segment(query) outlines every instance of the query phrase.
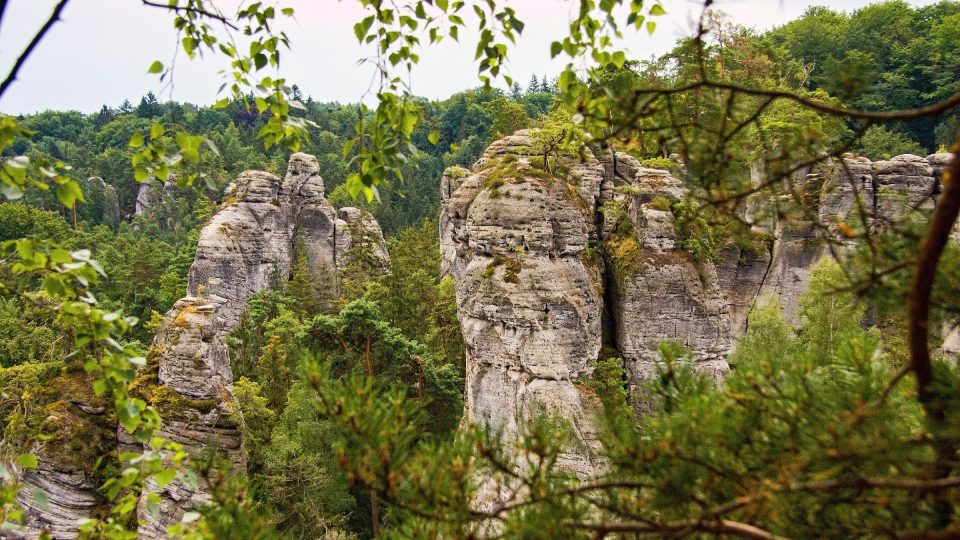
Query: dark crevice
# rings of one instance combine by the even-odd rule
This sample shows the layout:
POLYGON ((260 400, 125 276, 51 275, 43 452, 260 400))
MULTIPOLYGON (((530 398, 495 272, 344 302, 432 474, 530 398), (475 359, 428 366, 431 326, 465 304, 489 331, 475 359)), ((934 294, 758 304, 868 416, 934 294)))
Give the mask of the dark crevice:
MULTIPOLYGON (((767 281, 774 260, 776 241, 778 240, 774 239, 768 243, 768 259, 767 266, 764 272, 763 276, 757 289, 750 307, 745 317, 743 330, 745 334, 749 329, 749 321, 751 313, 756 306, 763 288, 767 281)), ((739 264, 738 266, 738 273, 739 271, 739 264)))

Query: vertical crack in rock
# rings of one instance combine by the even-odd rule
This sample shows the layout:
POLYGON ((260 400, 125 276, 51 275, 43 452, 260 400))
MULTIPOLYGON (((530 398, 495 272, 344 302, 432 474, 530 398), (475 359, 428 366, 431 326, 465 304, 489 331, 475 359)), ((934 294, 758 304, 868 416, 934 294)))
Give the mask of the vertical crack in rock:
MULTIPOLYGON (((659 345, 665 341, 674 341, 688 349, 693 356, 695 369, 719 379, 728 369, 725 358, 731 347, 731 330, 729 307, 721 291, 717 270, 712 262, 698 259, 681 249, 670 204, 683 199, 687 193, 681 182, 667 171, 643 168, 638 164, 629 169, 634 175, 631 181, 615 187, 607 202, 608 216, 617 220, 604 228, 605 251, 613 289, 611 296, 617 344, 623 357, 629 385, 635 390, 639 384, 654 377, 661 359, 659 345)), ((634 392, 634 398, 641 409, 646 408, 639 392, 634 392)), ((618 153, 617 168, 625 160, 618 153)))

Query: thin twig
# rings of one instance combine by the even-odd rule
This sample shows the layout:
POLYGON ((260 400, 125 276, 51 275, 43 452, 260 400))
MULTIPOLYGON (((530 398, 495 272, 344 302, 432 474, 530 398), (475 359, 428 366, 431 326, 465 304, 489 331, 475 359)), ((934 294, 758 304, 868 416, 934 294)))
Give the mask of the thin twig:
MULTIPOLYGON (((2 97, 7 89, 16 79, 20 69, 41 41, 56 22, 60 20, 61 13, 69 0, 61 0, 55 7, 51 15, 26 47, 18 58, 5 79, 0 85, 0 97, 2 97)), ((3 7, 7 4, 4 2, 3 7)))
POLYGON ((143 5, 153 7, 164 9, 178 13, 184 12, 196 14, 211 19, 219 21, 227 27, 234 30, 240 29, 232 23, 230 19, 223 15, 216 13, 197 7, 173 5, 155 2, 150 0, 141 0, 143 5))

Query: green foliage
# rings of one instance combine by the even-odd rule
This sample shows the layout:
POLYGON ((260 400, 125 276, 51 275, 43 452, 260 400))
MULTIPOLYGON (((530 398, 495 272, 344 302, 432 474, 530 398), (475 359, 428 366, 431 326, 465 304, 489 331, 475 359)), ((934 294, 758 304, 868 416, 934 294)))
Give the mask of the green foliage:
POLYGON ((849 285, 847 278, 839 264, 831 258, 824 258, 811 272, 809 285, 800 302, 801 325, 798 331, 798 342, 814 359, 835 357, 843 346, 864 334, 860 323, 866 311, 866 305, 856 300, 849 292, 845 291, 849 285))
MULTIPOLYGON (((653 207, 674 210, 682 249, 714 261, 735 229, 690 201, 715 199, 735 213, 726 197, 752 187, 750 171, 762 156, 767 178, 849 143, 856 123, 820 114, 804 102, 886 111, 918 106, 956 93, 959 10, 953 1, 917 8, 896 0, 845 14, 813 7, 799 20, 762 35, 705 14, 710 35, 681 42, 671 53, 643 64, 630 61, 618 41, 626 29, 653 31, 665 8, 655 2, 583 2, 566 35, 549 47, 570 60, 554 85, 534 77, 526 94, 507 76, 511 96, 490 89, 524 24, 506 3, 471 2, 478 23, 476 52, 483 89, 433 103, 412 96, 406 75, 419 62, 421 43, 459 38, 466 1, 390 3, 360 0, 365 17, 353 27, 358 41, 374 46, 368 63, 377 71, 376 108, 307 103, 275 70, 290 40, 275 24, 294 10, 252 1, 227 17, 202 0, 167 6, 185 54, 225 57, 227 96, 210 109, 158 101, 154 95, 88 116, 74 112, 48 112, 21 119, 0 114, 0 193, 27 205, 0 204, 0 322, 16 325, 0 332, 6 442, 18 453, 42 435, 56 462, 107 454, 111 431, 66 413, 71 395, 102 401, 145 452, 116 455, 119 474, 105 480, 102 493, 112 510, 80 524, 84 536, 126 538, 146 478, 164 487, 188 462, 180 446, 157 437, 161 413, 177 415, 169 394, 158 388, 146 400, 131 392, 150 330, 137 326, 179 297, 199 228, 228 177, 249 166, 280 172, 288 149, 314 151, 321 160, 331 193, 365 194, 369 206, 390 233, 437 217, 436 180, 445 165, 470 166, 493 136, 536 123, 529 176, 548 181, 569 176, 565 160, 591 142, 618 138, 638 155, 682 154, 693 198, 673 206, 655 199, 653 207), (169 198, 127 225, 140 182, 160 180, 197 189, 169 198), (737 84, 797 96, 786 100, 730 90, 737 84), (115 190, 120 215, 115 217, 111 192, 77 179, 96 174, 115 190), (721 84, 700 86, 707 75, 721 84)), ((338 286, 345 303, 339 311, 317 292, 302 256, 286 289, 255 296, 230 340, 241 405, 246 417, 254 492, 238 474, 217 474, 210 505, 171 532, 186 537, 275 537, 261 510, 267 509, 284 534, 313 537, 346 527, 367 533, 350 512, 361 508, 357 493, 394 504, 388 521, 395 537, 468 537, 493 518, 502 537, 593 537, 610 533, 727 535, 727 519, 793 537, 851 537, 944 527, 955 510, 954 492, 924 484, 931 469, 950 474, 955 468, 955 434, 950 422, 922 416, 920 404, 954 419, 959 375, 945 363, 937 364, 932 403, 916 401, 890 379, 900 347, 891 328, 901 322, 905 273, 849 269, 888 283, 886 298, 872 298, 887 342, 860 328, 865 308, 838 288, 846 283, 835 265, 818 268, 801 306, 802 326, 792 333, 772 308, 758 308, 733 359, 736 368, 721 389, 684 368, 690 355, 666 343, 664 369, 646 391, 658 408, 638 420, 628 407, 618 360, 601 361, 588 385, 605 401, 607 476, 587 487, 557 465, 572 426, 546 417, 521 427, 519 442, 473 428, 450 438, 461 412, 463 346, 457 327, 453 281, 437 281, 435 243, 425 242, 423 230, 403 232, 394 250, 400 267, 381 279, 367 253, 356 251, 338 286), (486 515, 473 504, 480 483, 522 486, 530 500, 486 515), (292 383, 300 355, 311 357, 301 383, 292 383), (614 517, 614 529, 593 522, 614 517)), ((870 129, 858 147, 875 156, 950 143, 955 117, 870 129)), ((872 260, 910 261, 924 224, 907 222, 908 233, 870 244, 872 260)), ((605 247, 621 279, 633 271, 641 248, 632 231, 619 230, 605 247)), ((949 248, 935 292, 939 315, 949 316, 957 253, 949 248)), ((1 469, 3 521, 20 521, 14 478, 1 469)), ((488 267, 516 284, 523 266, 519 253, 488 267)), ((508 196, 503 170, 488 175, 490 196, 508 196)), ((156 60, 146 70, 167 78, 171 71, 156 60)), ((36 455, 15 459, 23 469, 37 466, 36 455)))
POLYGON ((729 364, 735 369, 741 364, 747 362, 761 362, 772 363, 785 354, 790 354, 795 341, 794 331, 785 321, 781 308, 773 299, 761 299, 751 310, 748 317, 747 331, 738 341, 735 349, 728 358, 729 364), (777 344, 775 348, 772 344, 777 344))
POLYGON ((325 538, 324 533, 329 529, 343 527, 349 514, 355 510, 356 503, 344 474, 338 466, 336 456, 330 443, 333 438, 333 425, 317 413, 320 409, 316 395, 300 382, 295 382, 289 389, 289 401, 271 435, 268 446, 263 449, 263 474, 258 478, 261 488, 259 496, 267 510, 276 517, 278 529, 286 535, 303 538, 325 538))
POLYGON ((242 432, 244 445, 248 452, 251 459, 248 463, 249 471, 259 471, 263 466, 262 460, 271 454, 267 448, 270 443, 271 433, 276 423, 276 413, 269 407, 267 398, 262 397, 262 386, 245 377, 240 377, 234 384, 233 388, 234 394, 240 409, 238 419, 243 428, 242 432))
POLYGON ((655 169, 670 170, 676 169, 678 166, 677 162, 669 158, 657 157, 649 158, 641 160, 641 164, 643 167, 655 169))
POLYGON ((871 126, 864 134, 859 143, 861 153, 872 160, 884 160, 903 154, 926 155, 926 151, 917 143, 899 131, 888 129, 882 126, 871 126))
POLYGON ((672 209, 676 217, 675 224, 679 246, 699 259, 714 262, 720 260, 720 253, 727 240, 727 232, 723 226, 717 226, 709 221, 691 198, 675 204, 672 209))
POLYGON ((519 441, 509 443, 487 433, 467 430, 455 441, 439 446, 419 443, 414 433, 421 419, 399 390, 383 391, 360 379, 314 385, 343 442, 336 443, 348 472, 395 502, 400 520, 396 530, 454 536, 496 515, 506 538, 526 538, 561 521, 566 536, 590 538, 596 523, 636 524, 637 530, 665 534, 679 526, 697 530, 718 515, 732 523, 744 522, 775 535, 787 537, 842 537, 894 523, 906 530, 922 530, 934 521, 936 495, 905 491, 894 486, 924 474, 934 454, 925 439, 921 409, 905 385, 888 388, 892 372, 874 335, 859 329, 861 313, 849 293, 834 291, 837 265, 824 262, 815 273, 813 289, 804 296, 804 321, 795 338, 774 305, 757 309, 735 355, 735 367, 720 388, 684 367, 684 352, 666 345, 664 369, 645 389, 660 408, 638 419, 627 405, 620 364, 616 358, 599 363, 589 384, 607 405, 604 438, 608 472, 585 487, 552 466, 564 440, 562 425, 539 422, 527 427, 519 441), (470 502, 479 486, 471 478, 483 478, 485 482, 522 482, 539 495, 521 505, 496 508, 489 514, 470 513, 470 502), (527 466, 519 466, 510 459, 516 455, 530 456, 527 466))

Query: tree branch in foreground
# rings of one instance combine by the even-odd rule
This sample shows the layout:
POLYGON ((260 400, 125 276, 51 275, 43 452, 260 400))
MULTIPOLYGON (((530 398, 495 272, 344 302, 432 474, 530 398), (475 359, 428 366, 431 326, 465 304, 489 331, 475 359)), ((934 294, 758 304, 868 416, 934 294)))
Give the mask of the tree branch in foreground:
POLYGON ((0 97, 2 97, 6 90, 16 79, 20 69, 47 33, 60 18, 61 13, 69 0, 60 0, 47 20, 20 55, 11 69, 7 76, 0 85, 0 97))

